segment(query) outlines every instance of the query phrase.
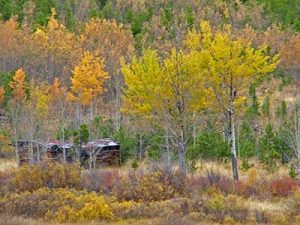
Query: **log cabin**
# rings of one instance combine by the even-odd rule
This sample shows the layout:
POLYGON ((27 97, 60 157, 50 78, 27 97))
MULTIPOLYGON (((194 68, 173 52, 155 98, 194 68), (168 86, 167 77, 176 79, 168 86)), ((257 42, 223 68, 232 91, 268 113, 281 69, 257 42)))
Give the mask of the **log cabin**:
POLYGON ((48 143, 30 140, 20 140, 12 143, 16 150, 18 161, 18 165, 21 166, 27 164, 34 164, 43 162, 46 160, 62 163, 65 162, 70 163, 80 161, 81 165, 82 165, 91 169, 96 168, 102 166, 120 166, 120 144, 110 139, 101 139, 89 142, 80 146, 76 146, 72 143, 69 143, 57 141, 46 142, 48 143))

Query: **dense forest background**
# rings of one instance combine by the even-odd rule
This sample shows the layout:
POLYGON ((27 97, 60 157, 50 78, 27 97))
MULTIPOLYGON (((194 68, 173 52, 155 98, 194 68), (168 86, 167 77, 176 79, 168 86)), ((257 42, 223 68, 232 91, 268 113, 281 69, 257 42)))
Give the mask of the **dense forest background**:
MULTIPOLYGON (((0 77, 1 125, 1 148, 0 155, 4 157, 11 155, 7 146, 12 141, 21 139, 38 140, 79 140, 83 141, 110 137, 120 142, 122 149, 122 161, 147 158, 155 161, 176 159, 178 145, 172 132, 157 119, 157 114, 143 116, 123 110, 124 93, 127 87, 124 80, 125 65, 131 63, 133 58, 143 56, 145 49, 155 49, 160 60, 167 58, 174 48, 184 51, 186 47, 184 41, 190 31, 199 30, 199 24, 204 20, 209 21, 213 31, 230 25, 233 37, 251 41, 254 49, 267 44, 266 52, 270 55, 280 54, 280 61, 275 71, 249 84, 244 95, 246 100, 242 102, 236 111, 236 140, 237 156, 242 159, 242 167, 246 168, 250 166, 248 160, 254 156, 269 169, 274 169, 277 163, 288 163, 300 156, 300 140, 299 91, 300 79, 299 75, 300 63, 300 2, 296 0, 248 0, 238 1, 176 0, 172 1, 164 0, 48 0, 0 0, 0 77), (85 87, 91 91, 82 94, 85 87)), ((187 122, 186 135, 186 157, 191 170, 195 165, 195 160, 208 158, 213 159, 225 159, 230 157, 230 138, 227 115, 213 105, 195 112, 187 122)), ((210 102, 216 101, 212 96, 210 102)))

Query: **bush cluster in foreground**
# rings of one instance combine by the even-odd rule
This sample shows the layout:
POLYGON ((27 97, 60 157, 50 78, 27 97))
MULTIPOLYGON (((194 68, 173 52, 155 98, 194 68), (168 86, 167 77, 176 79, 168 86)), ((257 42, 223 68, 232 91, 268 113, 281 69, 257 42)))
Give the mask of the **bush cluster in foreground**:
POLYGON ((78 165, 64 165, 52 163, 42 165, 26 166, 11 172, 0 172, 0 214, 29 217, 43 219, 47 221, 62 222, 111 221, 130 219, 161 218, 163 224, 195 224, 200 222, 230 224, 300 224, 300 185, 298 181, 288 177, 280 177, 270 180, 261 178, 257 171, 253 168, 249 170, 247 178, 242 181, 236 182, 213 171, 201 176, 183 176, 175 171, 159 169, 126 171, 122 171, 115 169, 104 169, 91 172, 79 170, 78 165), (274 199, 281 204, 279 211, 270 209, 251 206, 251 201, 272 203, 274 199))

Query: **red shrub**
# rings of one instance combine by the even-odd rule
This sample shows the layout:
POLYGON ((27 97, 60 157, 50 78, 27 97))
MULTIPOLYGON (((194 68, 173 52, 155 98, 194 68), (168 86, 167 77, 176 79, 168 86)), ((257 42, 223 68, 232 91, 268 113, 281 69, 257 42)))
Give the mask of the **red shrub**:
POLYGON ((287 177, 283 177, 272 181, 269 185, 269 190, 273 195, 280 196, 287 196, 293 193, 295 189, 299 186, 299 183, 291 178, 287 177))
POLYGON ((139 201, 141 200, 146 202, 167 200, 175 197, 184 196, 190 193, 189 192, 187 186, 187 178, 175 172, 155 171, 157 172, 143 173, 130 173, 126 176, 123 176, 118 183, 113 189, 112 194, 114 196, 119 200, 126 201, 130 200, 139 201))
POLYGON ((231 179, 223 177, 223 178, 218 181, 215 186, 223 193, 226 194, 234 194, 235 192, 235 181, 231 179))
POLYGON ((106 194, 110 194, 114 186, 120 181, 121 177, 121 176, 118 170, 109 170, 103 169, 105 170, 101 170, 93 171, 88 174, 83 174, 82 179, 81 177, 82 183, 81 181, 82 188, 89 190, 87 191, 92 191, 101 192, 106 194))

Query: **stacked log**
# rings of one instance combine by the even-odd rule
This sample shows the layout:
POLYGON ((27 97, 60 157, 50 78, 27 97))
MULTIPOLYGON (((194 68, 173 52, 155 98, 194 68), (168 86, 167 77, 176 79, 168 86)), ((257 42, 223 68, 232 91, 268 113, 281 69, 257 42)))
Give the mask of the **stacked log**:
POLYGON ((106 150, 99 152, 99 153, 96 157, 96 164, 100 166, 120 166, 120 153, 119 149, 109 149, 111 150, 106 150))
POLYGON ((20 166, 27 164, 38 163, 44 158, 44 148, 43 144, 40 143, 35 141, 21 140, 23 141, 18 141, 13 144, 15 147, 17 152, 19 165, 20 166))
POLYGON ((120 145, 110 139, 102 139, 96 141, 90 142, 89 141, 86 145, 82 146, 83 151, 85 151, 86 158, 85 161, 89 161, 90 165, 91 163, 93 164, 89 166, 92 167, 97 168, 95 167, 108 166, 120 166, 120 145))

